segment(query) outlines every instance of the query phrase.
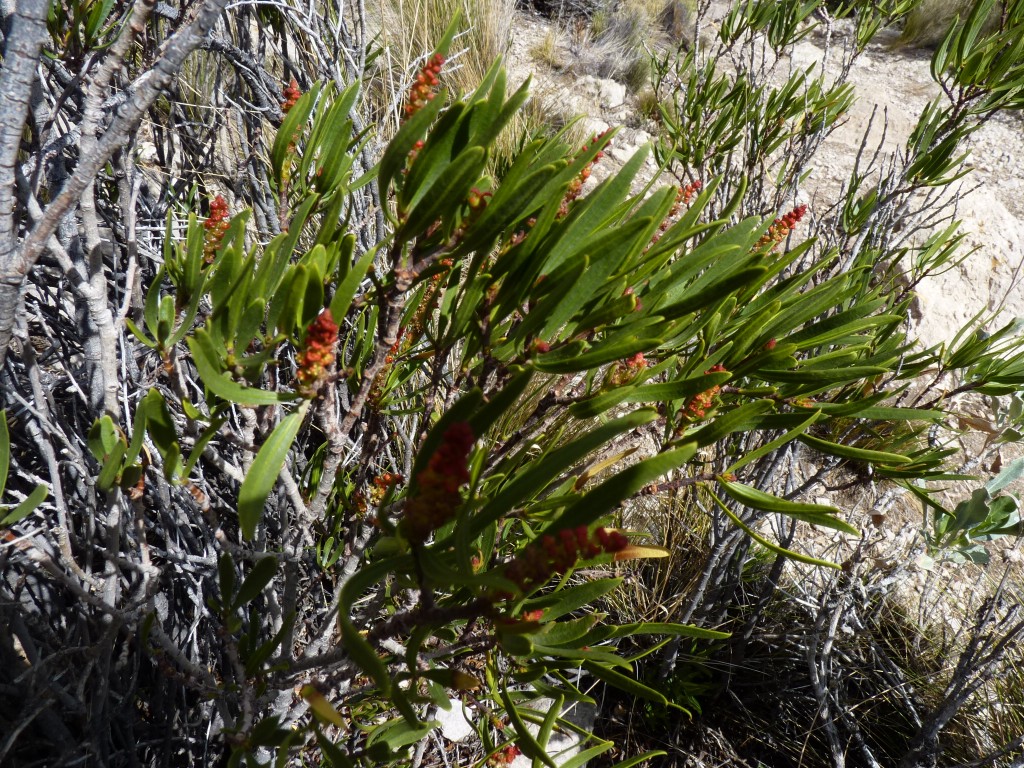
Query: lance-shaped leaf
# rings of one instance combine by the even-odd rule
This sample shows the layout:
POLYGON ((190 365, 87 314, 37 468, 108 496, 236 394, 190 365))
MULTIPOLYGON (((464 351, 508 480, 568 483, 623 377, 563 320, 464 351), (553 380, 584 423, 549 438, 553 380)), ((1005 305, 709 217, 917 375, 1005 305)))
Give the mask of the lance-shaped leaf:
POLYGON ((466 196, 483 171, 486 161, 486 151, 480 147, 474 147, 463 151, 438 177, 424 196, 411 211, 397 236, 400 240, 409 239, 421 233, 437 219, 451 213, 466 196))
POLYGON ((638 353, 647 352, 661 345, 664 339, 648 336, 636 336, 626 333, 622 333, 605 342, 596 344, 593 348, 573 358, 554 360, 548 355, 542 355, 533 363, 537 369, 545 372, 562 374, 588 370, 619 360, 624 360, 638 353))
POLYGON ((841 513, 838 508, 830 506, 789 501, 739 483, 728 481, 720 477, 718 481, 725 492, 733 499, 748 507, 781 514, 816 525, 832 528, 853 535, 859 535, 859 530, 835 516, 841 513))
POLYGON ((30 514, 45 500, 48 493, 47 485, 39 484, 25 499, 16 506, 5 516, 0 521, 0 527, 4 527, 13 525, 26 517, 30 514))
POLYGON ((802 422, 779 437, 747 453, 727 468, 726 473, 731 474, 750 463, 776 450, 802 434, 822 416, 821 410, 816 410, 802 422))
POLYGON ((798 439, 805 444, 823 453, 843 458, 871 463, 886 464, 905 464, 910 463, 911 459, 905 456, 888 452, 860 448, 832 442, 806 434, 801 434, 798 439))
POLYGON ((529 611, 543 608, 542 622, 549 622, 571 612, 588 605, 616 589, 622 582, 622 578, 605 578, 586 582, 551 593, 529 599, 523 603, 523 611, 529 611))
POLYGON ((212 341, 207 333, 201 329, 188 342, 197 369, 204 384, 211 392, 225 400, 241 405, 268 405, 295 399, 298 395, 287 393, 280 393, 258 389, 240 384, 219 370, 212 341))
POLYGON ((300 690, 300 695, 306 700, 317 719, 322 722, 343 728, 345 724, 343 717, 338 711, 314 685, 306 684, 300 690))
POLYGON ((275 484, 307 410, 310 401, 304 401, 296 410, 283 418, 273 431, 258 453, 239 491, 238 508, 240 529, 244 539, 251 540, 261 517, 267 497, 275 484))
POLYGON ((524 721, 516 704, 506 686, 502 683, 498 693, 502 703, 517 736, 516 742, 523 754, 552 768, 558 768, 556 764, 548 754, 546 749, 537 740, 524 721))
POLYGON ((643 409, 600 426, 564 446, 552 451, 533 463, 528 469, 521 473, 484 507, 470 522, 471 535, 477 535, 488 525, 494 522, 518 505, 538 496, 564 471, 619 435, 648 423, 657 418, 657 412, 647 409, 643 409))
POLYGON ((791 559, 813 565, 837 569, 841 567, 837 564, 829 561, 816 558, 784 548, 759 534, 741 520, 718 496, 711 492, 711 496, 719 507, 732 521, 738 527, 754 540, 771 551, 791 559))
POLYGON ((594 663, 584 662, 584 668, 599 679, 634 697, 652 701, 663 706, 667 706, 671 703, 661 692, 644 684, 629 676, 610 668, 594 663))
POLYGON ((447 98, 447 92, 442 89, 436 96, 404 123, 386 149, 380 163, 379 186, 382 195, 386 195, 390 184, 403 167, 415 143, 421 139, 442 108, 447 98))
POLYGON ((232 609, 236 609, 244 606, 255 599, 263 590, 276 574, 278 567, 277 557, 270 555, 257 560, 249 574, 242 583, 233 601, 232 609))
POLYGON ((339 324, 347 314, 361 283, 366 277, 368 272, 372 267, 374 258, 377 252, 377 248, 371 248, 361 257, 355 266, 350 269, 348 264, 340 265, 339 269, 343 268, 347 270, 344 278, 337 287, 330 306, 331 315, 339 324))
POLYGON ((278 185, 281 182, 285 161, 289 151, 294 151, 294 143, 310 115, 320 90, 320 85, 316 85, 308 92, 302 95, 286 115, 276 136, 271 152, 271 163, 278 185))

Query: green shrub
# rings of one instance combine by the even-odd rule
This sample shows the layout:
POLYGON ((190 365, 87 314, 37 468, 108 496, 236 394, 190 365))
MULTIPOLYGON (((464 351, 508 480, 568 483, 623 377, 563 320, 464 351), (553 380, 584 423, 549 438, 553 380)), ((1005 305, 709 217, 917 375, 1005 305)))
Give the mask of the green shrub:
MULTIPOLYGON (((538 764, 556 765, 548 745, 556 730, 579 733, 585 760, 607 754, 615 745, 569 724, 565 706, 595 700, 576 673, 642 701, 650 728, 701 705, 714 653, 724 647, 738 659, 763 601, 736 604, 736 581, 777 586, 785 560, 837 572, 828 595, 854 589, 857 557, 833 564, 811 545, 807 525, 859 538, 862 529, 800 487, 775 481, 777 469, 798 449, 825 467, 856 466, 929 497, 934 482, 948 479, 948 450, 917 438, 943 416, 944 398, 900 400, 910 381, 935 368, 962 375, 960 390, 1004 397, 1024 384, 1020 356, 1004 334, 966 334, 948 349, 918 350, 905 335, 909 297, 892 274, 902 253, 883 237, 891 208, 912 191, 959 177, 959 143, 988 114, 1019 105, 1020 66, 1007 51, 1024 24, 1015 5, 1011 26, 992 37, 962 33, 936 52, 935 69, 954 103, 935 103, 922 118, 890 183, 868 190, 856 173, 828 225, 812 238, 807 206, 788 203, 802 173, 801 154, 842 117, 853 93, 803 71, 777 89, 689 53, 660 63, 656 85, 682 92, 662 103, 658 157, 680 184, 632 191, 650 149, 643 149, 585 196, 581 190, 612 135, 570 147, 563 134, 525 141, 506 163, 492 164, 495 143, 527 101, 526 85, 510 93, 499 61, 464 98, 442 89, 455 23, 405 93, 397 131, 376 163, 362 167, 368 139, 357 114, 361 82, 288 87, 275 140, 266 148, 266 184, 252 211, 210 199, 207 213, 168 214, 163 249, 121 343, 128 350, 107 408, 101 396, 63 411, 90 425, 58 456, 43 435, 59 434, 61 419, 39 416, 48 402, 31 347, 12 375, 10 429, 0 432, 0 470, 16 503, 4 507, 3 653, 17 661, 2 680, 20 692, 51 691, 30 715, 3 711, 16 736, 2 746, 20 763, 77 761, 82 745, 45 747, 42 713, 65 707, 88 748, 130 763, 395 765, 420 762, 439 709, 461 699, 478 713, 465 762, 502 764, 519 750, 538 764), (668 523, 693 520, 689 542, 712 540, 666 578, 657 607, 623 603, 621 562, 681 558, 660 545, 668 523), (686 505, 685 515, 645 515, 635 499, 686 505), (84 512, 70 507, 64 493, 81 486, 84 512), (104 686, 62 687, 96 673, 104 686), (275 216, 277 232, 249 221, 275 216), (664 688, 650 661, 672 675, 664 688)), ((735 9, 720 31, 725 47, 766 39, 781 51, 802 35, 814 5, 753 3, 735 9)), ((917 252, 918 274, 949 264, 958 237, 953 227, 917 252)), ((866 38, 885 9, 860 7, 859 29, 866 38)), ((625 766, 658 754, 626 755, 625 766)), ((26 301, 47 295, 36 282, 26 301)))

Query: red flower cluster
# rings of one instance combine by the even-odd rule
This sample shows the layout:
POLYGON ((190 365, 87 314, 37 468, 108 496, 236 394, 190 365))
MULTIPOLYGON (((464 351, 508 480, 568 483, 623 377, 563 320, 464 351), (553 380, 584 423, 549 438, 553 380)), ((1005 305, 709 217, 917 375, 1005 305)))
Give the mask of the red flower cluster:
POLYGON ((679 200, 685 205, 689 205, 696 194, 701 190, 703 186, 701 180, 695 180, 679 188, 679 200))
POLYGON ((297 377, 300 389, 306 396, 313 396, 318 385, 324 378, 328 369, 335 361, 334 349, 338 339, 338 327, 333 318, 329 309, 324 309, 308 328, 303 349, 300 355, 297 377))
MULTIPOLYGON (((681 417, 688 422, 696 421, 705 417, 707 410, 713 406, 714 402, 720 391, 720 387, 717 384, 709 389, 693 397, 681 411, 681 417)), ((723 365, 718 364, 704 372, 707 374, 719 372, 723 372, 726 370, 723 365)))
POLYGON ((521 754, 521 750, 517 745, 510 743, 499 750, 487 760, 487 765, 493 768, 503 768, 512 764, 516 757, 521 754))
POLYGON ((467 198, 467 203, 471 210, 476 211, 481 211, 486 208, 488 201, 492 196, 491 192, 484 192, 473 186, 467 198))
POLYGON ((450 520, 462 502, 460 487, 469 481, 468 459, 476 438, 467 422, 455 422, 446 430, 437 449, 424 470, 417 477, 417 493, 406 501, 404 517, 400 524, 401 533, 412 543, 423 543, 432 532, 450 520))
POLYGON ((802 219, 807 209, 807 205, 798 205, 783 216, 776 219, 765 234, 759 240, 755 246, 755 250, 769 246, 773 250, 788 237, 790 233, 802 219))
POLYGON ((637 377, 640 372, 647 368, 649 363, 642 352, 615 364, 609 372, 606 378, 606 382, 609 386, 614 387, 621 386, 630 382, 637 377))
POLYGON ((205 232, 203 253, 204 263, 212 263, 230 224, 230 220, 227 203, 221 195, 217 195, 210 203, 210 215, 203 224, 205 232))
POLYGON ((654 235, 651 240, 651 246, 658 242, 671 223, 679 213, 683 205, 689 205, 693 197, 702 187, 702 181, 696 180, 677 189, 675 202, 668 212, 664 220, 660 223, 658 231, 654 235))
POLYGON ((290 110, 298 101, 302 94, 296 79, 293 77, 288 85, 284 88, 283 93, 284 98, 281 104, 281 108, 283 113, 287 114, 290 110))
MULTIPOLYGON (((525 593, 548 582, 553 575, 567 571, 581 559, 591 559, 601 554, 620 552, 628 546, 628 540, 622 533, 599 527, 591 535, 585 525, 572 529, 563 529, 555 535, 546 534, 529 545, 513 560, 507 565, 504 575, 525 593)), ((507 599, 514 596, 507 593, 501 593, 496 596, 500 599, 507 599)))
POLYGON ((438 53, 431 58, 417 75, 409 93, 408 101, 404 108, 404 114, 406 119, 410 118, 435 97, 435 90, 439 82, 438 77, 445 61, 444 56, 438 53))
MULTIPOLYGON (((577 177, 572 180, 561 203, 557 217, 562 218, 568 214, 570 204, 580 196, 583 186, 591 175, 592 167, 604 157, 604 151, 599 151, 592 160, 583 167, 577 177)), ((592 137, 591 143, 597 143, 605 134, 607 131, 592 137)), ((590 145, 585 145, 580 149, 580 154, 585 153, 588 149, 590 145)))
POLYGON ((369 500, 374 506, 378 506, 384 498, 390 488, 401 483, 403 479, 400 474, 387 472, 375 478, 372 482, 372 487, 369 494, 369 500))

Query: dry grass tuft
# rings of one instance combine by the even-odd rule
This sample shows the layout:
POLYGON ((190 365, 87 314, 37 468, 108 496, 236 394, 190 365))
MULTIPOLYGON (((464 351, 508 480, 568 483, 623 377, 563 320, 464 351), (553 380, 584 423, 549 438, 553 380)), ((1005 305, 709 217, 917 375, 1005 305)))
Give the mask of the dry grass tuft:
POLYGON ((461 14, 463 30, 452 46, 449 63, 445 67, 443 83, 451 90, 464 93, 476 87, 495 60, 507 53, 511 42, 516 0, 379 0, 376 19, 381 49, 375 81, 378 110, 390 112, 390 121, 397 126, 398 108, 418 67, 441 39, 456 14, 461 14))
MULTIPOLYGON (((918 47, 931 47, 937 45, 945 36, 950 26, 958 16, 962 21, 969 15, 976 4, 978 0, 920 0, 907 17, 899 42, 904 45, 918 47)), ((995 3, 985 28, 988 32, 996 27, 999 21, 1001 10, 1001 3, 995 3)))

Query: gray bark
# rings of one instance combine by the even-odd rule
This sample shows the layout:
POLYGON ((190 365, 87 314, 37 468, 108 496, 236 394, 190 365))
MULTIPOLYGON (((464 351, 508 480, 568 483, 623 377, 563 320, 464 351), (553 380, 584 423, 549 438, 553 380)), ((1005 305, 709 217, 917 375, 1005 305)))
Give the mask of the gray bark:
MULTIPOLYGON (((118 106, 109 124, 96 141, 89 154, 83 155, 74 173, 46 209, 42 218, 28 234, 19 247, 15 246, 13 224, 8 228, 6 240, 0 227, 0 243, 8 243, 0 253, 0 366, 4 362, 11 337, 17 307, 25 276, 44 251, 48 239, 56 230, 61 220, 80 203, 99 172, 114 154, 137 129, 142 118, 151 105, 171 84, 189 55, 203 44, 222 12, 228 0, 208 0, 200 8, 193 22, 177 32, 167 41, 162 54, 150 70, 145 73, 131 86, 132 96, 118 106)), ((13 61, 26 67, 22 60, 27 55, 32 63, 29 75, 35 68, 39 46, 18 48, 9 43, 8 48, 18 52, 13 61)), ((21 97, 26 107, 32 78, 28 75, 21 97)), ((15 77, 13 72, 0 83, 0 98, 7 99, 2 89, 15 77)), ((9 167, 13 188, 15 147, 11 152, 9 167)), ((39 0, 30 0, 42 8, 42 19, 45 20, 46 2, 39 0)), ((24 125, 24 108, 17 124, 24 125)), ((7 155, 0 154, 0 166, 7 155)), ((9 205, 13 208, 13 190, 9 205)), ((45 35, 45 21, 40 27, 45 35)), ((0 188, 4 179, 0 175, 0 188)))
POLYGON ((4 48, 3 65, 0 75, 0 365, 3 364, 13 328, 24 276, 28 269, 21 269, 17 253, 18 223, 16 218, 15 167, 29 108, 40 50, 47 36, 46 21, 48 6, 47 0, 18 0, 10 21, 10 32, 4 48))

